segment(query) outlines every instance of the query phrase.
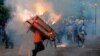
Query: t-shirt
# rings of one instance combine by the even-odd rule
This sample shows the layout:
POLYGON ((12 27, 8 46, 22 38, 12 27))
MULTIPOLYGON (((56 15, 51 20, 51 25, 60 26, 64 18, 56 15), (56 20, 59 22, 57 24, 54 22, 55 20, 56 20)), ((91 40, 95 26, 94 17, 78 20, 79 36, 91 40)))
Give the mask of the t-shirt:
POLYGON ((34 43, 37 43, 42 41, 42 37, 39 31, 36 30, 34 33, 34 43))

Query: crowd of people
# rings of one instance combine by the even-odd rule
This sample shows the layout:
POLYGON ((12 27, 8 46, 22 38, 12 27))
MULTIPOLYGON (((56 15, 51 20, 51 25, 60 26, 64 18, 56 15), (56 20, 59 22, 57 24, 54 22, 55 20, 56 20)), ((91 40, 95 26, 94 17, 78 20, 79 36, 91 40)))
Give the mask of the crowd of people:
MULTIPOLYGON (((84 21, 82 20, 76 19, 75 21, 69 22, 67 23, 66 28, 64 31, 65 31, 65 33, 63 32, 59 32, 62 34, 58 34, 59 36, 57 38, 59 43, 60 41, 61 43, 61 36, 65 34, 67 37, 67 41, 69 41, 71 43, 76 43, 77 45, 77 47, 84 47, 85 37, 87 35, 86 31, 86 27, 84 21)), ((34 33, 34 37, 35 41, 34 39, 35 49, 33 50, 32 51, 33 56, 36 56, 37 53, 45 49, 42 41, 44 40, 42 39, 43 37, 40 32, 36 29, 33 30, 35 30, 34 33)), ((2 22, 0 25, 0 33, 3 38, 2 37, 2 41, 5 45, 5 48, 13 48, 14 46, 13 42, 11 42, 9 37, 7 35, 5 30, 5 26, 2 25, 2 22)))
POLYGON ((59 34, 58 42, 61 42, 61 38, 62 38, 60 35, 64 35, 62 34, 66 35, 65 38, 67 35, 67 40, 65 40, 69 42, 67 43, 73 43, 77 44, 77 47, 84 47, 85 39, 85 38, 87 34, 86 30, 86 26, 84 20, 76 19, 77 20, 74 20, 70 21, 65 23, 67 23, 66 28, 63 32, 63 34, 59 33, 61 34, 59 34), (66 33, 64 33, 64 32, 65 32, 66 33))

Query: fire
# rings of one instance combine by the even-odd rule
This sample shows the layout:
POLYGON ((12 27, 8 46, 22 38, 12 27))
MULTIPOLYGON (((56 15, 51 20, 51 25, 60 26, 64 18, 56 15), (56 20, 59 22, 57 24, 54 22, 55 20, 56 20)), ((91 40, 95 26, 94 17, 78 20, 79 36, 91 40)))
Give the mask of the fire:
POLYGON ((36 3, 35 6, 37 16, 38 15, 42 15, 50 9, 47 8, 50 8, 40 3, 36 3))
POLYGON ((57 45, 57 47, 67 47, 67 45, 65 44, 60 44, 62 45, 57 45))
MULTIPOLYGON (((52 19, 51 20, 52 24, 55 24, 58 20, 59 22, 60 17, 61 19, 61 14, 57 15, 54 10, 52 6, 49 4, 48 4, 42 0, 41 1, 42 2, 38 2, 35 4, 36 14, 39 15, 44 15, 45 12, 49 12, 50 15, 49 15, 52 19)), ((40 0, 39 0, 39 1, 40 1, 40 0)))
POLYGON ((46 15, 44 14, 47 12, 49 17, 48 20, 49 20, 53 23, 51 24, 54 24, 60 20, 61 16, 61 14, 57 15, 54 10, 53 5, 52 7, 51 3, 48 3, 43 0, 37 0, 36 3, 33 3, 32 6, 31 10, 27 8, 23 8, 22 6, 18 6, 17 9, 17 15, 14 16, 16 16, 23 22, 27 21, 28 20, 37 15, 40 16, 46 15))
POLYGON ((58 21, 60 20, 61 16, 61 14, 57 15, 56 14, 52 20, 52 24, 54 24, 58 21))
POLYGON ((43 16, 46 12, 49 13, 50 18, 49 18, 52 23, 53 24, 57 22, 61 17, 61 14, 58 15, 56 14, 52 5, 48 3, 43 0, 37 0, 39 1, 35 4, 36 14, 39 15, 43 16))

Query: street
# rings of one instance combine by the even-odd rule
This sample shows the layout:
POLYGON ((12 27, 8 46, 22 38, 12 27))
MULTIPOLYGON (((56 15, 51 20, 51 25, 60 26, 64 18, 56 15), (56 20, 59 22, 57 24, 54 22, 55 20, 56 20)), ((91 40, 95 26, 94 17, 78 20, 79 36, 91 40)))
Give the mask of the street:
MULTIPOLYGON (((59 47, 55 48, 51 47, 47 47, 45 50, 38 53, 37 56, 100 56, 100 49, 98 48, 86 48, 76 47, 72 46, 74 47, 59 47)), ((28 54, 24 54, 20 55, 17 48, 11 49, 6 49, 2 46, 0 46, 0 56, 31 56, 30 51, 28 54)))

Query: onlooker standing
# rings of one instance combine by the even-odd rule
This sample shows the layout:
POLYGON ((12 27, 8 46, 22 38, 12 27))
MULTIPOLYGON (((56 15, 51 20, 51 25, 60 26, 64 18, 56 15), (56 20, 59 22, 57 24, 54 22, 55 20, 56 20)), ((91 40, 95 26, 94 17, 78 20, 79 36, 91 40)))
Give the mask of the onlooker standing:
POLYGON ((67 28, 67 39, 71 44, 73 41, 73 29, 72 25, 69 25, 67 28))
POLYGON ((79 30, 78 39, 78 45, 83 47, 84 47, 85 36, 87 35, 86 30, 85 32, 85 27, 84 23, 80 26, 79 30), (80 44, 81 42, 81 45, 80 44))

